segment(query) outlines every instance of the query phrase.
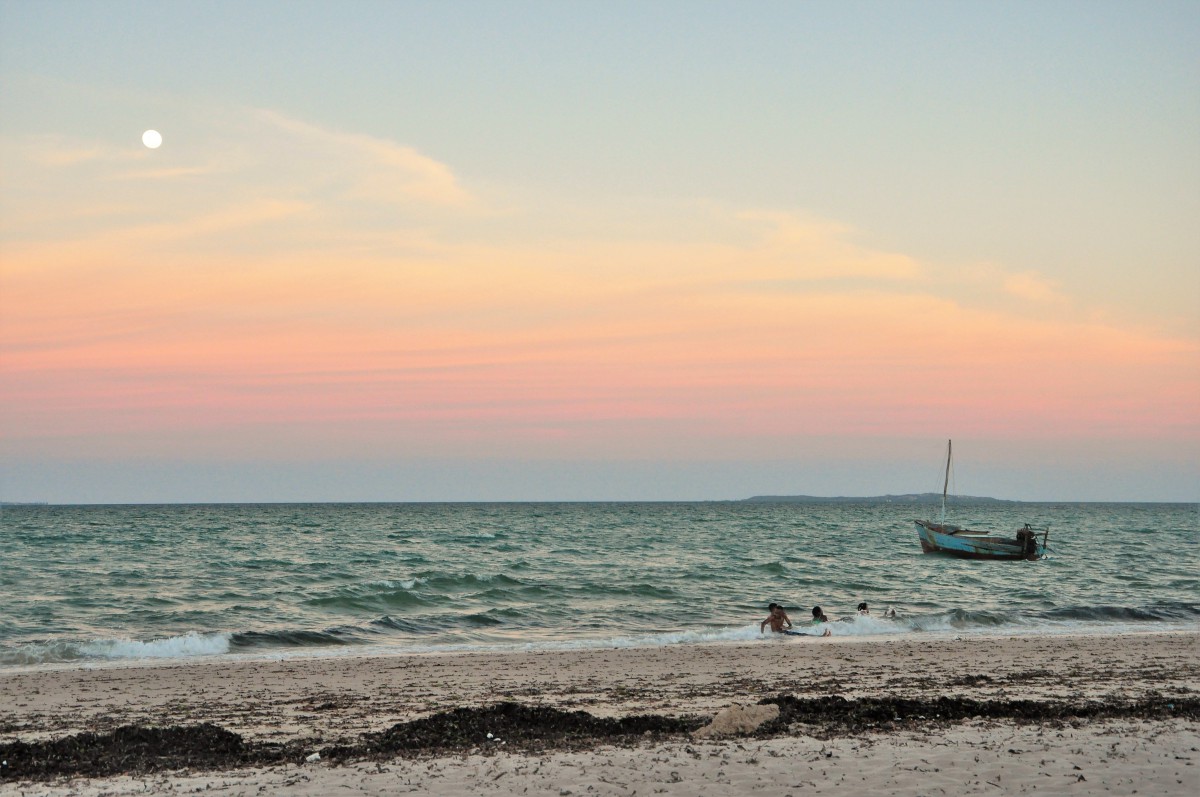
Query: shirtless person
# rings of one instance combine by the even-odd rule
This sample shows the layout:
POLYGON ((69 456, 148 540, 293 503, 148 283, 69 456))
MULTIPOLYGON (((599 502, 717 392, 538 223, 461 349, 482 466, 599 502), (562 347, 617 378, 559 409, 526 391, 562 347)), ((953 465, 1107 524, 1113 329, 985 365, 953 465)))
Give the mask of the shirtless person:
POLYGON ((822 633, 810 633, 793 630, 791 621, 783 607, 772 602, 769 606, 770 613, 767 618, 760 623, 760 634, 764 631, 765 627, 769 624, 773 632, 789 635, 804 636, 830 636, 831 634, 828 628, 824 629, 822 633))
POLYGON ((771 630, 776 633, 785 633, 786 629, 790 629, 792 624, 788 616, 782 606, 772 602, 769 605, 769 614, 767 618, 760 623, 760 634, 764 631, 766 626, 770 624, 771 630))

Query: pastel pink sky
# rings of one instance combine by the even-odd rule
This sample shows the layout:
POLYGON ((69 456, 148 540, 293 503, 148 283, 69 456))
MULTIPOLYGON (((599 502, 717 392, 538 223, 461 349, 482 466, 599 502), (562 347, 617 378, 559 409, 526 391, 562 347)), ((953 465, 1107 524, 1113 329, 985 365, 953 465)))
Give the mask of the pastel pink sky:
MULTIPOLYGON (((756 493, 872 494, 933 491, 940 447, 949 436, 980 463, 965 492, 1028 499, 1195 500, 1200 497, 1200 341, 1194 313, 1177 295, 1197 288, 1195 275, 1132 295, 1119 263, 1096 260, 1090 275, 1085 248, 1024 259, 982 244, 965 257, 869 229, 826 208, 740 198, 569 190, 543 182, 519 184, 437 157, 405 140, 274 108, 210 99, 199 104, 160 94, 115 135, 74 127, 6 131, 0 264, 1 427, 6 471, 2 499, 110 500, 292 500, 309 488, 314 499, 737 498, 756 493), (377 467, 419 472, 423 463, 530 470, 529 481, 387 484, 345 489, 317 474, 377 467), (138 487, 134 477, 105 486, 96 467, 108 463, 116 473, 166 467, 241 474, 247 489, 138 487), (704 462, 712 478, 668 477, 653 490, 611 476, 622 463, 685 472, 704 462), (589 463, 609 469, 593 493, 544 478, 555 463, 586 474, 589 463), (158 151, 140 146, 141 120, 157 117, 165 141, 158 151), (310 462, 312 470, 281 491, 277 469, 310 462), (879 486, 830 477, 856 465, 879 486), (1035 475, 1017 476, 1029 457, 1041 459, 1035 475)), ((132 108, 143 100, 113 94, 113 101, 132 108)), ((75 87, 55 84, 66 106, 75 87)))

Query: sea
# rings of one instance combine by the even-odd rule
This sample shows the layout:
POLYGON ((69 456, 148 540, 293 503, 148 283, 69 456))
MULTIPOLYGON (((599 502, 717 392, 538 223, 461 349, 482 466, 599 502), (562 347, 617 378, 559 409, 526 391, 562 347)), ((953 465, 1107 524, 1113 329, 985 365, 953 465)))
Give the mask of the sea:
POLYGON ((759 634, 770 601, 781 603, 799 628, 818 604, 830 618, 833 636, 885 639, 1200 631, 1200 506, 1195 504, 1027 503, 951 507, 950 521, 975 527, 1012 531, 1024 523, 1049 527, 1049 556, 1041 561, 980 562, 922 553, 912 519, 939 515, 938 506, 880 502, 501 503, 11 506, 0 507, 0 670, 98 666, 237 657, 267 658, 666 646, 697 643, 824 644, 813 640, 759 634), (870 615, 856 615, 859 602, 869 603, 870 615))

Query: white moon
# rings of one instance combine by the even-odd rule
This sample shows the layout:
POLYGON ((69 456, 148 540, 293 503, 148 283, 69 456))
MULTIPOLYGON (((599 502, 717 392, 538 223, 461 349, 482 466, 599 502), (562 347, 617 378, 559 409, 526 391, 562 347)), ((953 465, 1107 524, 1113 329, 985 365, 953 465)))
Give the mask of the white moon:
POLYGON ((152 129, 144 132, 142 136, 142 142, 147 148, 154 149, 158 148, 162 143, 162 137, 160 133, 152 129))

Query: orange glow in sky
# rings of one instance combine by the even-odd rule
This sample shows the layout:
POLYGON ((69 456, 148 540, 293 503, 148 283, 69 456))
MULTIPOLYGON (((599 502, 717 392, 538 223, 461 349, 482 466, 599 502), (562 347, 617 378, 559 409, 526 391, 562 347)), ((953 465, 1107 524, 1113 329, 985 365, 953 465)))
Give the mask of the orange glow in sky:
MULTIPOLYGON (((586 493, 532 481, 520 494, 498 495, 483 483, 401 489, 389 484, 322 494, 322 498, 737 498, 749 493, 910 492, 929 490, 926 445, 956 436, 998 469, 993 491, 1031 499, 1200 499, 1200 260, 1193 177, 1199 175, 1195 118, 1144 116, 1137 177, 1109 163, 1128 148, 1123 127, 1142 95, 1055 72, 1038 78, 1045 125, 1027 108, 997 121, 1007 138, 949 110, 912 115, 854 81, 834 50, 795 54, 767 26, 751 32, 743 84, 687 49, 658 53, 662 61, 717 71, 686 86, 707 103, 646 99, 640 79, 692 80, 673 70, 624 73, 619 56, 607 72, 563 54, 543 69, 592 77, 582 83, 627 111, 623 127, 551 82, 526 94, 543 77, 514 52, 506 106, 463 78, 477 62, 387 88, 380 63, 319 106, 289 93, 292 83, 224 84, 215 67, 206 89, 146 82, 115 67, 94 75, 109 38, 66 54, 38 35, 59 10, 5 3, 4 121, 0 241, 0 427, 4 442, 3 500, 70 500, 71 494, 156 501, 155 490, 71 474, 74 462, 196 463, 248 475, 270 463, 390 463, 419 471, 423 462, 572 463, 658 462, 663 470, 712 462, 713 481, 651 492, 586 493), (824 457, 860 465, 865 483, 825 482, 824 457), (1063 481, 1021 475, 1031 455, 1071 470, 1063 481), (794 59, 795 84, 764 84, 774 59, 794 59), (605 133, 587 144, 571 126, 581 113, 605 133), (479 89, 473 109, 491 121, 470 119, 457 95, 479 89), (139 137, 152 123, 163 144, 148 150, 139 137), (799 91, 826 120, 797 111, 799 91), (730 139, 709 139, 708 115, 730 139), (1069 107, 1054 92, 1075 85, 1069 107)), ((1197 77, 1171 67, 1176 27, 1142 8, 1123 57, 1157 41, 1154 91, 1196 97, 1197 77)), ((981 60, 956 65, 950 52, 924 83, 919 59, 893 65, 933 94, 952 91, 944 75, 957 74, 1002 106, 1018 94, 981 60)), ((272 483, 245 476, 246 493, 180 489, 171 496, 275 500, 272 483)), ((1088 75, 1089 60, 1066 39, 1055 63, 1088 75)), ((422 45, 432 60, 456 48, 451 36, 422 45)), ((954 28, 958 17, 1000 10, 957 9, 939 23, 954 28)), ((332 24, 311 10, 296 29, 332 24)), ((823 7, 815 15, 836 29, 840 14, 823 7)), ((114 43, 125 35, 95 19, 114 43)))

